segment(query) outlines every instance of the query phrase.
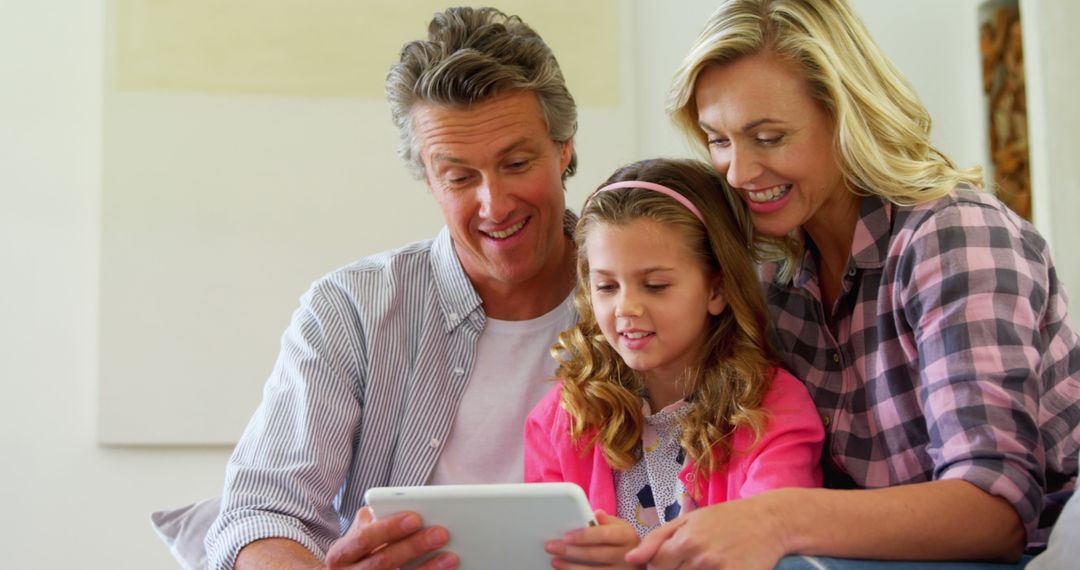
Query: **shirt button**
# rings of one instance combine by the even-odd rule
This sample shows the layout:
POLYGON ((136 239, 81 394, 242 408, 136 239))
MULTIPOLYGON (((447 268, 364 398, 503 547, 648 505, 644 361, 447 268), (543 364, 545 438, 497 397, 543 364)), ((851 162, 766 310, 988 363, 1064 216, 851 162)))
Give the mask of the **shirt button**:
POLYGON ((461 375, 464 373, 464 369, 461 367, 455 367, 451 372, 455 375, 461 375))
POLYGON ((840 361, 840 357, 839 353, 834 351, 832 354, 832 358, 833 362, 838 364, 840 361))
POLYGON ((452 312, 448 314, 448 318, 451 320, 458 320, 459 316, 456 312, 452 312))
POLYGON ((831 419, 829 415, 822 415, 822 420, 824 427, 829 427, 830 423, 831 423, 831 419))
POLYGON ((440 442, 438 439, 434 438, 433 437, 430 441, 430 447, 435 448, 439 447, 440 442))
POLYGON ((855 267, 851 267, 848 271, 847 274, 848 276, 853 277, 856 275, 857 270, 855 267))
POLYGON ((695 478, 695 476, 694 472, 691 472, 687 474, 686 479, 688 482, 693 482, 695 478))

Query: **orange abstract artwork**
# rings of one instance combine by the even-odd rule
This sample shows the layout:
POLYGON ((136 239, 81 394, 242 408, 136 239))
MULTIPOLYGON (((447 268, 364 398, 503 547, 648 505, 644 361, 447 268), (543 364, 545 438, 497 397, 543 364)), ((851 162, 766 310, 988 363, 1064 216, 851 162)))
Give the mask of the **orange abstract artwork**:
POLYGON ((1031 189, 1029 167, 1027 112, 1021 24, 1019 9, 1013 5, 997 9, 982 27, 980 40, 983 65, 983 86, 989 102, 989 132, 991 156, 994 169, 994 181, 998 197, 1017 213, 1027 219, 1031 220, 1031 189))

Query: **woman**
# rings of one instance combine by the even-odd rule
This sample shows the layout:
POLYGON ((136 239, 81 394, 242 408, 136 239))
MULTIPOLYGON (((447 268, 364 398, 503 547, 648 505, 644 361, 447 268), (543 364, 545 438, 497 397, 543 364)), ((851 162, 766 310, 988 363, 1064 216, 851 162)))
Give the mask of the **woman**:
POLYGON ((762 275, 782 361, 808 388, 826 425, 826 489, 783 489, 697 511, 649 536, 627 559, 659 568, 690 567, 770 568, 786 553, 852 558, 927 560, 1017 560, 1027 544, 1039 544, 1048 532, 1050 494, 1071 486, 1076 475, 1080 412, 1080 350, 1046 244, 1033 228, 979 188, 980 170, 961 170, 929 143, 930 116, 848 6, 839 0, 742 0, 725 2, 710 19, 676 76, 668 111, 708 152, 753 226, 763 264, 762 275))

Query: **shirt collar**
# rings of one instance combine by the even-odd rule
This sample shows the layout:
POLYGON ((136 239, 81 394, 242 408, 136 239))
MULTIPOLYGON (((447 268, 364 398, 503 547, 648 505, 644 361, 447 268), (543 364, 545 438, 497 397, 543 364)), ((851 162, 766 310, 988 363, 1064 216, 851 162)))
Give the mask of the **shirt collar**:
MULTIPOLYGON (((894 213, 892 204, 876 195, 865 195, 860 201, 859 213, 854 232, 849 263, 860 269, 881 269, 886 259, 891 238, 894 213)), ((808 244, 801 263, 796 269, 793 279, 793 284, 798 287, 803 287, 812 279, 816 279, 815 265, 810 245, 808 244)), ((804 232, 801 239, 806 243, 809 238, 804 232)))
POLYGON ((447 332, 453 330, 474 313, 478 314, 482 325, 483 311, 477 311, 481 306, 481 300, 472 285, 455 253, 448 228, 444 226, 433 241, 430 261, 440 308, 443 314, 447 332))
POLYGON ((892 235, 893 205, 889 202, 876 195, 867 195, 861 199, 859 216, 853 237, 851 259, 855 266, 860 269, 878 269, 882 268, 887 257, 890 240, 892 235))

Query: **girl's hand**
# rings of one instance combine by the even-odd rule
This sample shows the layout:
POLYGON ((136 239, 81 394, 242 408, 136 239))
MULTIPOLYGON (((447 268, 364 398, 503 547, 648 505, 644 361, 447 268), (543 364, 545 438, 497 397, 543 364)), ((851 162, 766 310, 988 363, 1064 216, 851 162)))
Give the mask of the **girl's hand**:
POLYGON ((545 544, 545 551, 553 556, 551 567, 562 570, 574 570, 597 567, 616 568, 644 568, 625 563, 625 554, 640 543, 640 538, 630 524, 601 510, 597 510, 595 514, 599 525, 576 530, 566 534, 562 540, 551 540, 545 544))

